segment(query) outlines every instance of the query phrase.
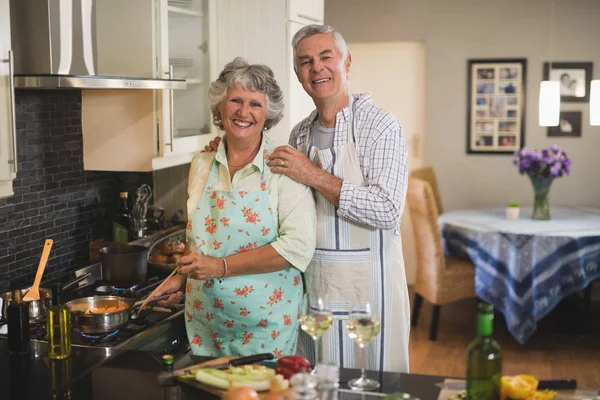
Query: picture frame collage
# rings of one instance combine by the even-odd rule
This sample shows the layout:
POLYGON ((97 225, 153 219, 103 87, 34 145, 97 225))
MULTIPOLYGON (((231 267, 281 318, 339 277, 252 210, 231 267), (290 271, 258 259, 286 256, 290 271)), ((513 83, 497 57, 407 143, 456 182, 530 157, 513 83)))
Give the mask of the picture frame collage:
POLYGON ((467 108, 468 112, 467 121, 467 153, 504 154, 513 153, 524 145, 525 133, 526 76, 527 64, 526 59, 473 59, 468 61, 468 101, 467 108))

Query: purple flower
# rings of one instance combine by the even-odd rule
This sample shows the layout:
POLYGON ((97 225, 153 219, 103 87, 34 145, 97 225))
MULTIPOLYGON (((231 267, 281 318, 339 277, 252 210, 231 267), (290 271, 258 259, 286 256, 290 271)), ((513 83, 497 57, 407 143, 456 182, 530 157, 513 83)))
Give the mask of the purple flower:
POLYGON ((553 145, 548 149, 542 149, 541 151, 524 147, 514 152, 513 163, 519 170, 520 175, 526 173, 539 179, 550 177, 553 178, 561 177, 569 174, 572 162, 564 151, 557 145, 553 145))
POLYGON ((557 177, 561 176, 561 174, 562 164, 559 162, 551 166, 550 171, 553 177, 557 177))

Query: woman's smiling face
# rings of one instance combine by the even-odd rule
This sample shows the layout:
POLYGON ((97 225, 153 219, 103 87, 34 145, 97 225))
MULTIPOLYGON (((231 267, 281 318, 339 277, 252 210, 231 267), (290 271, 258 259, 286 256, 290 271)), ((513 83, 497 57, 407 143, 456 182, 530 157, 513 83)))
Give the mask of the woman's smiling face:
POLYGON ((265 93, 250 91, 237 86, 231 86, 227 91, 225 96, 218 106, 224 130, 230 139, 241 140, 252 138, 256 135, 260 135, 267 117, 267 101, 265 93))

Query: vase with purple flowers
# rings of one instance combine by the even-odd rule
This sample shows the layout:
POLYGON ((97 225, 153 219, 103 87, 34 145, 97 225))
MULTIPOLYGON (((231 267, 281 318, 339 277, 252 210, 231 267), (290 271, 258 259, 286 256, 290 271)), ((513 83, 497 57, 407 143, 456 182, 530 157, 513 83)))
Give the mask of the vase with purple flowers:
POLYGON ((534 191, 534 205, 532 219, 537 220, 550 220, 549 193, 552 182, 557 178, 570 174, 571 161, 560 147, 554 144, 550 148, 539 151, 525 147, 516 151, 514 155, 513 164, 518 167, 520 175, 527 174, 531 181, 534 191))

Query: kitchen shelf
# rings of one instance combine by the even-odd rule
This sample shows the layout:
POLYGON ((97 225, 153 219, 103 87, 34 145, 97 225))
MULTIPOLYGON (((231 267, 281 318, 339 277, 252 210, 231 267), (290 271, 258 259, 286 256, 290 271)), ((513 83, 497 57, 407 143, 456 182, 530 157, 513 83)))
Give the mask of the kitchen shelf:
POLYGON ((168 6, 168 10, 170 14, 198 17, 202 17, 205 15, 201 12, 187 9, 179 7, 173 6, 168 6))
POLYGON ((204 82, 204 80, 200 79, 185 79, 187 84, 189 85, 196 84, 203 84, 204 82))

